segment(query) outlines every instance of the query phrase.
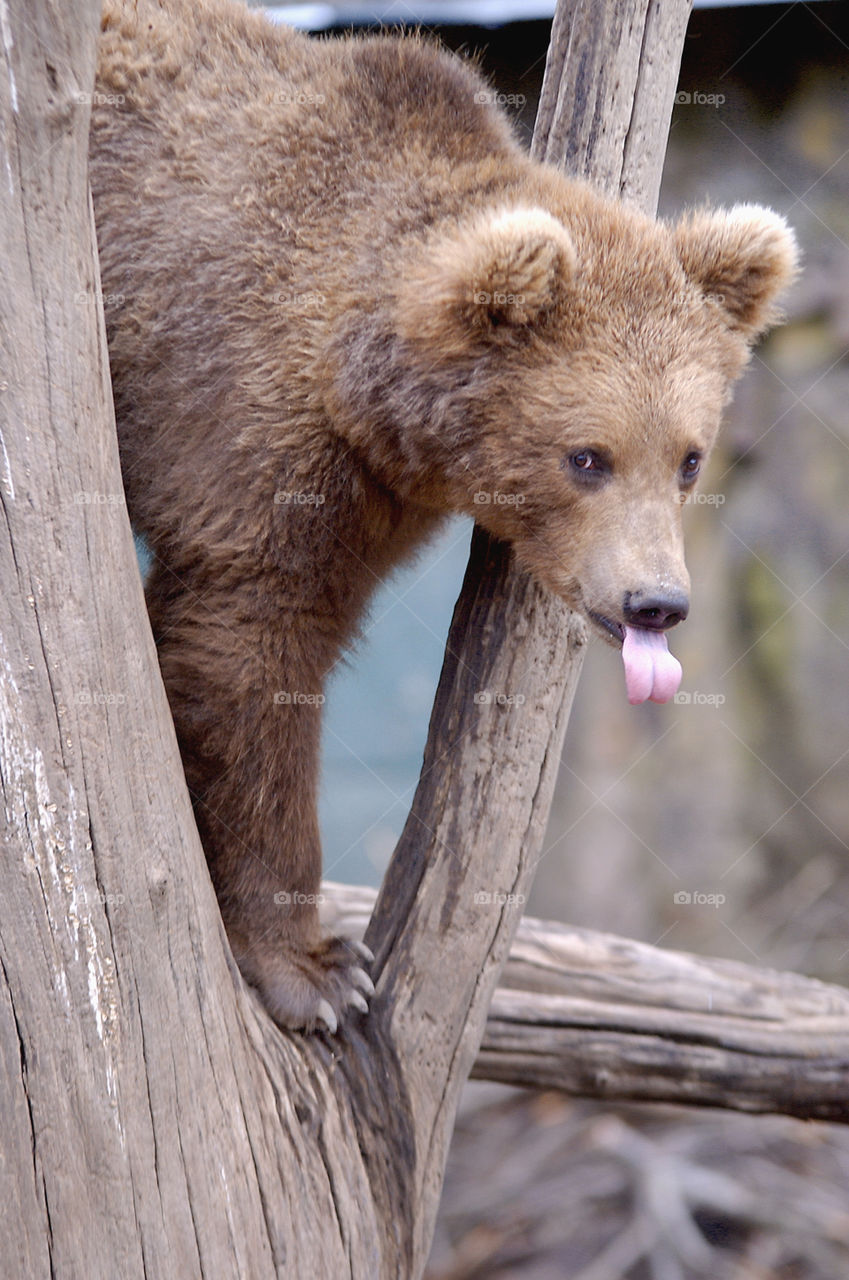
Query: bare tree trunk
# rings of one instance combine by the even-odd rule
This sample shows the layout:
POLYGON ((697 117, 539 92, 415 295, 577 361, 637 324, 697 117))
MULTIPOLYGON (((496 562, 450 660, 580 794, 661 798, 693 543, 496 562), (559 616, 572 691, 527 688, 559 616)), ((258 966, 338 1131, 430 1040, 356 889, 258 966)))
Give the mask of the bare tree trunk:
MULTIPOLYGON (((426 1259, 458 1094, 475 1058, 498 973, 510 945, 541 841, 584 638, 583 625, 511 568, 506 551, 477 535, 436 701, 422 780, 369 932, 378 956, 378 995, 362 1028, 334 1038, 286 1036, 269 1022, 232 965, 194 824, 146 618, 122 493, 113 428, 86 167, 88 108, 93 79, 98 0, 0 0, 0 177, 4 287, 0 300, 0 430, 2 705, 3 893, 0 897, 0 1112, 4 1121, 0 1271, 4 1277, 353 1277, 418 1276, 426 1259), (473 693, 520 687, 525 699, 521 724, 473 693)), ((603 0, 558 10, 536 149, 582 157, 573 167, 650 208, 656 191, 688 7, 687 0, 603 0)))

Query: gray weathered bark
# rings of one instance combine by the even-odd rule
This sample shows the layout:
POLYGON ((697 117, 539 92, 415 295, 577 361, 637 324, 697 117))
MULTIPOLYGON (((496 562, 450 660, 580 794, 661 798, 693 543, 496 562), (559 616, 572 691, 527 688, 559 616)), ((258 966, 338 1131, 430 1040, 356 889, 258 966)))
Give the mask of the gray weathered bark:
MULTIPOLYGON (((581 624, 512 569, 505 551, 478 536, 449 642, 420 788, 369 933, 378 956, 378 989, 371 1017, 339 1038, 286 1036, 270 1023, 232 966, 194 825, 144 610, 118 470, 86 173, 87 103, 92 87, 98 0, 0 0, 0 260, 0 429, 2 705, 3 893, 0 897, 0 1113, 4 1118, 0 1272, 4 1277, 103 1276, 391 1277, 419 1275, 425 1262, 459 1089, 474 1061, 501 963, 507 953, 541 839, 584 638, 581 624), (525 700, 521 721, 472 698, 481 689, 510 692, 520 681, 525 700), (475 902, 475 893, 512 893, 504 906, 475 902)), ((621 26, 621 0, 560 10, 545 91, 559 82, 570 29, 581 34, 574 56, 597 68, 581 87, 581 171, 649 206, 654 202, 688 7, 687 0, 629 3, 621 26)))
MULTIPOLYGON (((481 1045, 471 1072, 472 1077, 513 1085, 555 1089, 571 1095, 611 1102, 665 1102, 849 1123, 849 990, 799 975, 657 948, 633 940, 525 917, 520 923, 490 1007, 481 1045)), ((373 910, 375 895, 371 889, 325 883, 323 915, 328 927, 362 938, 373 910)))

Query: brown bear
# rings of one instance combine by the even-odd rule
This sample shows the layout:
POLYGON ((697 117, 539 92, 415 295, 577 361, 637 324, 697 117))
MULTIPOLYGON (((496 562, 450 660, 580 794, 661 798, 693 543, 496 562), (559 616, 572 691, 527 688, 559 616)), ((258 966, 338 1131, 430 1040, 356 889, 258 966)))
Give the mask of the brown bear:
POLYGON ((154 553, 146 598, 200 831, 235 958, 282 1026, 333 1029, 348 1005, 362 1009, 371 986, 355 947, 321 935, 316 904, 321 868, 316 793, 323 680, 355 630, 374 586, 454 512, 467 513, 512 547, 519 563, 623 649, 629 698, 666 700, 677 686, 679 669, 666 648, 665 631, 687 615, 689 587, 682 554, 681 509, 716 436, 721 407, 795 266, 794 239, 780 217, 758 207, 696 213, 669 227, 529 159, 476 70, 419 37, 313 41, 226 0, 106 0, 91 142, 91 170, 122 465, 131 519, 154 553))

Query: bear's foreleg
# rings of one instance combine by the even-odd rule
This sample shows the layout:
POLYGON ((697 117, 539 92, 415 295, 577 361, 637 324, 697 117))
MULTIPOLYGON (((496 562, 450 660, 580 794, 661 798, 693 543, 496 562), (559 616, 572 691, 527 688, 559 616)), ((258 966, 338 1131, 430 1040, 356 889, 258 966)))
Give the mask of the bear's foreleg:
POLYGON ((223 585, 210 592, 206 575, 203 584, 155 570, 146 591, 163 676, 201 836, 233 953, 245 978, 258 989, 271 1014, 284 1027, 312 1029, 323 1026, 333 1031, 347 1006, 365 1011, 372 984, 361 965, 368 954, 361 944, 322 936, 319 921, 321 854, 317 815, 322 666, 315 644, 300 643, 296 621, 270 605, 257 582, 223 585))

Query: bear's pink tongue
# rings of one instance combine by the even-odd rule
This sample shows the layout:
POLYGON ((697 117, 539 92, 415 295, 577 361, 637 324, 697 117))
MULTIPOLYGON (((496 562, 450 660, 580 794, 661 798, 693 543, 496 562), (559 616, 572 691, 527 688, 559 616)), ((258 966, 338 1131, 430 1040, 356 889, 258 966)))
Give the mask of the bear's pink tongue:
POLYGON ((669 701, 678 690, 682 676, 682 667, 669 651, 665 633, 644 628, 625 627, 625 635, 622 650, 628 698, 631 704, 642 703, 648 699, 661 703, 669 701))

